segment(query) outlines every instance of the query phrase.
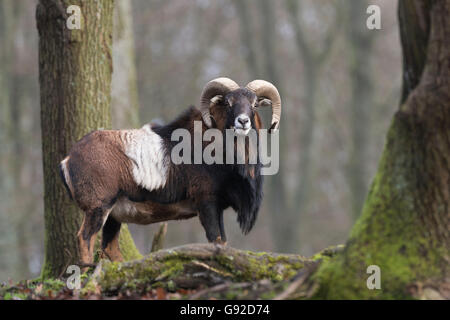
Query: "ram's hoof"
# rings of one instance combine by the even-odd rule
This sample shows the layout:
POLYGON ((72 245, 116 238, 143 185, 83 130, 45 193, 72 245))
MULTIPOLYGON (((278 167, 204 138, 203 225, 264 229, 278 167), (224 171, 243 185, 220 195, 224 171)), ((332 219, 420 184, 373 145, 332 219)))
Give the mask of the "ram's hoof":
POLYGON ((225 246, 227 245, 227 242, 222 240, 220 236, 219 237, 218 236, 214 242, 214 244, 225 246))

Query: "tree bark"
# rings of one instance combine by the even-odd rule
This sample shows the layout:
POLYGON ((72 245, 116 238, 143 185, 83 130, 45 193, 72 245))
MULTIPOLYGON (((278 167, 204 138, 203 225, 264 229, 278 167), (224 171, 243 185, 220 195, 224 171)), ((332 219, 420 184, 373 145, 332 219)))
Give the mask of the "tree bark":
POLYGON ((450 43, 450 0, 425 1, 402 0, 399 6, 400 27, 404 54, 404 97, 389 130, 384 152, 361 215, 353 229, 343 254, 321 266, 316 276, 321 286, 316 296, 322 298, 403 298, 412 296, 422 298, 437 297, 448 298, 449 273, 450 231, 449 221, 450 197, 450 43), (369 290, 366 285, 366 268, 370 265, 378 265, 381 270, 381 290, 369 290), (421 53, 423 44, 426 54, 421 53))
MULTIPOLYGON (((44 175, 45 254, 45 258, 42 273, 42 277, 57 277, 63 274, 68 265, 79 263, 79 252, 76 237, 82 217, 81 212, 69 198, 62 184, 58 171, 58 164, 67 154, 73 144, 90 131, 98 129, 106 129, 111 127, 111 95, 113 7, 115 2, 109 0, 89 1, 42 0, 38 2, 36 15, 39 38, 39 72, 41 103, 41 119, 44 175), (77 5, 81 8, 82 16, 81 30, 69 30, 66 26, 67 17, 66 8, 70 5, 77 5)), ((127 245, 132 241, 125 227, 121 233, 127 240, 127 245)))

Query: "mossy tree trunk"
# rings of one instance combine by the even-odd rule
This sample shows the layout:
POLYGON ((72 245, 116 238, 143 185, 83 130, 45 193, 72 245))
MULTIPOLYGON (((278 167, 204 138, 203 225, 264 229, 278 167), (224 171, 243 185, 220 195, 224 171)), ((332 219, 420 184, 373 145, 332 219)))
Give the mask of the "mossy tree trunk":
MULTIPOLYGON (((58 173, 58 164, 67 154, 73 144, 86 134, 95 129, 109 128, 111 124, 110 103, 111 105, 112 42, 113 12, 114 2, 109 0, 91 1, 40 0, 37 6, 37 25, 39 33, 39 73, 41 104, 41 118, 43 153, 44 183, 45 245, 45 259, 42 271, 42 277, 57 277, 63 275, 67 266, 79 262, 79 252, 76 237, 82 215, 80 211, 67 195, 58 173), (66 26, 67 15, 66 8, 70 5, 78 5, 81 9, 82 17, 81 30, 69 30, 66 26)), ((125 251, 135 253, 134 244, 125 227, 122 232, 126 241, 121 243, 126 247, 125 251)))
POLYGON ((393 119, 379 167, 364 205, 362 215, 353 228, 345 250, 341 255, 323 264, 315 276, 321 286, 316 296, 322 298, 401 298, 411 296, 429 298, 447 297, 443 288, 448 285, 449 277, 450 228, 449 224, 450 202, 450 21, 450 0, 427 1, 423 0, 402 0, 399 6, 400 27, 404 54, 404 88, 402 102, 393 119), (378 265, 381 270, 381 290, 369 290, 366 285, 367 277, 366 268, 370 265, 378 265))

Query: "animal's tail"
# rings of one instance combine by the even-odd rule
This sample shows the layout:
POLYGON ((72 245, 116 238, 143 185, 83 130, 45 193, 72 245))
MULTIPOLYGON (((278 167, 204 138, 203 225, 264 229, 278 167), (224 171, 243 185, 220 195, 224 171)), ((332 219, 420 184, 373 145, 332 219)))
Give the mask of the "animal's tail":
POLYGON ((69 157, 67 157, 62 161, 60 162, 59 167, 60 175, 66 189, 69 195, 72 200, 74 199, 74 193, 71 179, 69 171, 68 164, 69 157))

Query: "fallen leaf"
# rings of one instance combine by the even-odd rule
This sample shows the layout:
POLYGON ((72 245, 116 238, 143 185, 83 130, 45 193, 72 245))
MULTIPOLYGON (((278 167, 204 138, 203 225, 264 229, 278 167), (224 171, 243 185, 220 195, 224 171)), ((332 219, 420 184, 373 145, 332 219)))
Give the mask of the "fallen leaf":
POLYGON ((165 300, 166 298, 166 293, 164 289, 160 287, 156 289, 157 297, 158 300, 165 300))

